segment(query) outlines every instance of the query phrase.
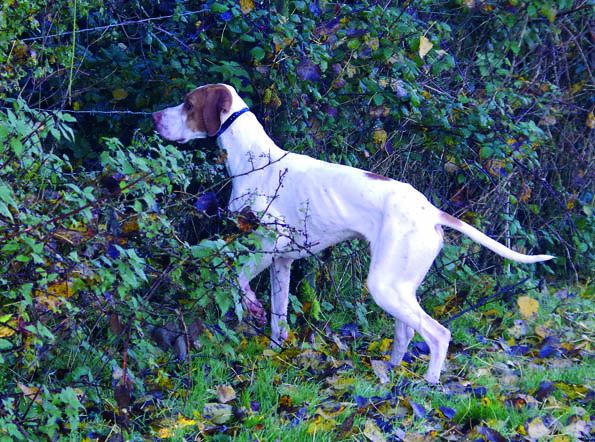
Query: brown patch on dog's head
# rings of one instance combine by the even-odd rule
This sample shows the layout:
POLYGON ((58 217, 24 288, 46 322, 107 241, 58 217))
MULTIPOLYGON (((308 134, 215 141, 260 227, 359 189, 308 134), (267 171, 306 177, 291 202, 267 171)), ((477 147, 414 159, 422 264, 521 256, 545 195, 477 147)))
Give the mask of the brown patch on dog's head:
POLYGON ((369 178, 376 180, 389 181, 391 181, 391 179, 387 177, 371 172, 365 172, 365 175, 369 178))
POLYGON ((221 126, 220 113, 229 111, 232 103, 232 96, 228 89, 222 85, 207 85, 190 92, 186 97, 184 101, 183 109, 187 116, 186 124, 193 132, 205 132, 210 136, 214 136, 221 126))

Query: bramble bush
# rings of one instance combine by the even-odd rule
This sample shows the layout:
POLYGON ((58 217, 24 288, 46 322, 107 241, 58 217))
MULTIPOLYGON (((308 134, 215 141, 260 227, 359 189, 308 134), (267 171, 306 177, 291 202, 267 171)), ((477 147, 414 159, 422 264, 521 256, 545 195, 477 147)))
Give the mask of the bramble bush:
MULTIPOLYGON (((143 432, 151 419, 139 405, 188 380, 171 372, 168 353, 184 360, 199 333, 233 337, 228 312, 242 313, 234 277, 237 266, 256 255, 260 235, 250 234, 244 223, 220 208, 229 189, 220 155, 208 141, 177 148, 154 138, 147 113, 177 102, 194 86, 211 82, 230 82, 245 97, 272 137, 286 149, 366 169, 412 183, 441 208, 463 218, 519 251, 556 254, 557 260, 540 267, 515 267, 502 274, 500 261, 462 237, 444 248, 436 273, 422 291, 449 294, 453 280, 459 281, 458 290, 473 298, 500 280, 545 277, 550 281, 590 279, 594 261, 592 72, 588 61, 590 5, 586 2, 563 0, 472 1, 383 3, 214 1, 190 3, 168 1, 102 2, 95 0, 12 2, 0 15, 0 99, 0 218, 2 285, 0 324, 0 436, 25 440, 37 432, 47 435, 108 434, 112 424, 143 432)), ((310 306, 314 319, 340 305, 356 308, 358 321, 365 323, 369 305, 362 295, 367 261, 357 245, 343 246, 301 268, 306 277, 294 288, 292 322, 300 315, 300 300, 310 306), (333 278, 338 271, 349 272, 352 278, 333 278), (332 291, 338 299, 326 299, 323 293, 332 291)))

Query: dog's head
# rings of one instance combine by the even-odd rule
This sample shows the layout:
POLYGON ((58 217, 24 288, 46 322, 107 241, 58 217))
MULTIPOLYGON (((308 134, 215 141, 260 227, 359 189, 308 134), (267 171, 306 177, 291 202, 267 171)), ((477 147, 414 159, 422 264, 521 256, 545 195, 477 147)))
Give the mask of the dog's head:
POLYGON ((221 126, 221 123, 227 115, 243 102, 232 87, 224 84, 210 84, 198 88, 187 94, 182 104, 153 113, 152 116, 157 130, 161 136, 168 140, 184 143, 192 139, 203 138, 215 135, 221 126))

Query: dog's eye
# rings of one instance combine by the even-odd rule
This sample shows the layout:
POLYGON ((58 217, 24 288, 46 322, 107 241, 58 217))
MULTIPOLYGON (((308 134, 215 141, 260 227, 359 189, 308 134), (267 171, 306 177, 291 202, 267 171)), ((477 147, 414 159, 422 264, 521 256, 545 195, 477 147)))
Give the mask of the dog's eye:
POLYGON ((184 107, 183 105, 184 110, 189 112, 190 111, 192 110, 193 106, 189 101, 185 101, 187 102, 184 102, 184 107))

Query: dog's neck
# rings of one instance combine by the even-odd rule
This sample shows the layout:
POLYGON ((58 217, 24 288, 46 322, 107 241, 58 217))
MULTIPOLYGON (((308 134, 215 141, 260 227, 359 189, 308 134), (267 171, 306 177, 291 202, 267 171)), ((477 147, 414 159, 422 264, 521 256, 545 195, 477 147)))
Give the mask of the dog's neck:
MULTIPOLYGON (((285 153, 269 137, 253 113, 248 112, 238 117, 229 128, 218 137, 217 142, 218 146, 227 152, 226 161, 226 167, 230 177, 246 176, 255 171, 261 170, 271 163, 278 161, 285 153)), ((246 107, 246 103, 234 91, 232 105, 229 111, 221 114, 221 120, 225 121, 230 115, 246 107)))

